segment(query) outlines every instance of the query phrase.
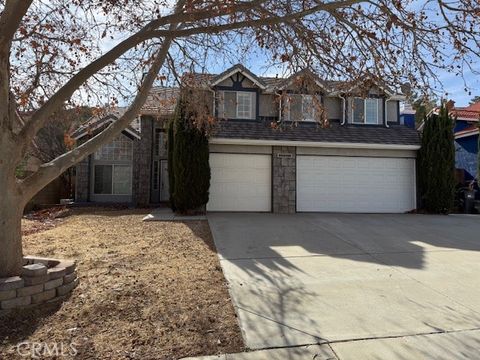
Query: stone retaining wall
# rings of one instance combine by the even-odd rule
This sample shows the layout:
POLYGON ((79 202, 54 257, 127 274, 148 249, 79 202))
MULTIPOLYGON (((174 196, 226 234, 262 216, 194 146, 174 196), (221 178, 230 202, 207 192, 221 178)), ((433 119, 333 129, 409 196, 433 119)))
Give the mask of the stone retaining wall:
POLYGON ((75 261, 35 257, 26 256, 24 260, 22 275, 6 278, 0 278, 0 315, 6 314, 14 309, 37 306, 43 303, 59 301, 64 299, 78 284, 76 265, 75 261))

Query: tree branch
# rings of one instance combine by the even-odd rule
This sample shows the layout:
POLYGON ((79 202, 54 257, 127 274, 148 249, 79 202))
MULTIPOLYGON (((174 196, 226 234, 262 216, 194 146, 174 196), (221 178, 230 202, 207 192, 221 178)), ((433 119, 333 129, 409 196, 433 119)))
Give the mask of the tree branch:
POLYGON ((126 112, 116 121, 112 123, 103 131, 91 139, 74 149, 41 166, 37 172, 23 180, 19 180, 19 185, 26 202, 46 185, 70 167, 74 165, 99 148, 104 144, 112 140, 134 120, 146 100, 155 79, 160 69, 164 63, 171 43, 171 39, 167 38, 162 45, 153 62, 134 100, 126 112))
MULTIPOLYGON (((172 38, 166 37, 159 50, 132 103, 124 114, 116 121, 111 124, 103 131, 91 139, 74 149, 41 166, 37 172, 23 180, 17 180, 18 187, 22 195, 22 199, 25 204, 39 191, 45 186, 69 168, 79 162, 105 144, 112 140, 123 130, 130 124, 140 111, 147 98, 151 88, 159 72, 165 61, 172 42, 172 38)), ((175 13, 179 13, 182 9, 186 0, 179 0, 175 8, 175 13)), ((179 26, 175 23, 170 25, 170 30, 174 30, 179 26)))
MULTIPOLYGON (((24 143, 17 155, 19 158, 23 157, 30 143, 38 131, 43 127, 49 116, 59 109, 65 101, 69 99, 80 86, 91 77, 100 70, 113 62, 129 50, 141 43, 155 36, 153 30, 173 22, 177 23, 183 21, 195 21, 224 16, 233 12, 242 11, 253 8, 266 0, 257 0, 246 3, 242 3, 236 6, 226 9, 225 12, 201 11, 190 13, 176 13, 151 21, 138 32, 121 42, 109 51, 82 69, 76 74, 63 86, 40 108, 36 111, 25 125, 18 137, 18 141, 24 143)), ((165 31, 174 31, 175 27, 165 31)))
POLYGON ((355 3, 364 2, 364 0, 350 0, 348 1, 341 1, 330 3, 323 3, 304 10, 279 17, 272 17, 249 20, 218 25, 203 26, 184 29, 168 30, 152 30, 150 34, 154 37, 159 37, 170 36, 175 38, 182 37, 204 33, 212 33, 212 34, 243 28, 251 28, 264 25, 265 26, 269 26, 300 19, 320 11, 330 11, 343 7, 350 6, 355 3))
POLYGON ((1 15, 0 20, 0 50, 9 52, 8 51, 11 42, 14 36, 23 17, 26 13, 32 2, 32 0, 6 0, 5 8, 1 15))

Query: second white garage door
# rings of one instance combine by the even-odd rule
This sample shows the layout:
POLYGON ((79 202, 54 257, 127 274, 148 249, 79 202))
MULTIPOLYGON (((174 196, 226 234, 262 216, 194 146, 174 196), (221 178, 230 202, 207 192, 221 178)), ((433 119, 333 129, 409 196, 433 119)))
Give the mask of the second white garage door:
POLYGON ((405 158, 343 157, 335 156, 297 156, 297 211, 343 212, 386 213, 399 213, 415 209, 415 159, 405 158))
POLYGON ((252 211, 267 212, 271 210, 271 155, 233 154, 228 154, 212 153, 210 156, 211 180, 209 202, 207 205, 207 211, 252 211))

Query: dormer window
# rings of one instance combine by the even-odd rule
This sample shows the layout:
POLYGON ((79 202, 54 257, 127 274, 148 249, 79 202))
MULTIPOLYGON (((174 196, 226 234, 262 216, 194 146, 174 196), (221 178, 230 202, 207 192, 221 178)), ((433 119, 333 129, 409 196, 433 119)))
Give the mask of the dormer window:
POLYGON ((379 103, 380 99, 376 98, 365 98, 367 99, 359 98, 354 98, 352 111, 352 115, 353 123, 358 124, 379 124, 379 103))
POLYGON ((231 119, 256 119, 256 92, 240 91, 218 91, 218 116, 222 118, 231 119))
POLYGON ((285 112, 285 117, 287 121, 299 121, 314 122, 316 117, 317 109, 319 107, 321 99, 320 96, 315 95, 301 94, 289 94, 286 101, 285 112))

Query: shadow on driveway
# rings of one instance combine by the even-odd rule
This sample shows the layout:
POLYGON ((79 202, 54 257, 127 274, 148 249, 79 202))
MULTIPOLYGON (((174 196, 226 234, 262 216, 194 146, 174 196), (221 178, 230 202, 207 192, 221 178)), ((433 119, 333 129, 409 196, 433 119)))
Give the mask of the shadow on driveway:
POLYGON ((218 214, 208 216, 215 242, 237 311, 247 346, 253 349, 342 341, 354 339, 378 338, 461 331, 480 327, 480 283, 478 275, 480 271, 480 223, 474 218, 446 216, 402 215, 299 214, 291 215, 263 214, 218 214))

